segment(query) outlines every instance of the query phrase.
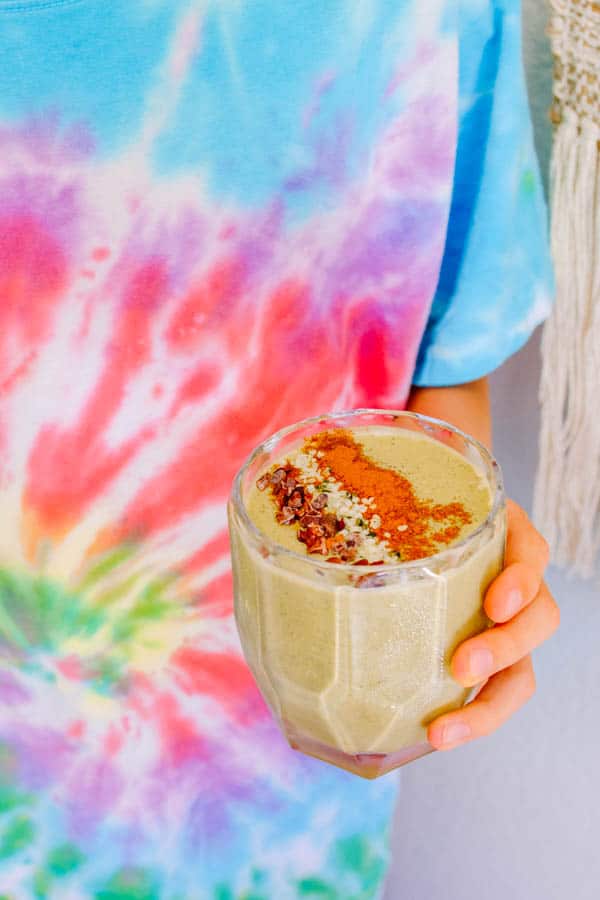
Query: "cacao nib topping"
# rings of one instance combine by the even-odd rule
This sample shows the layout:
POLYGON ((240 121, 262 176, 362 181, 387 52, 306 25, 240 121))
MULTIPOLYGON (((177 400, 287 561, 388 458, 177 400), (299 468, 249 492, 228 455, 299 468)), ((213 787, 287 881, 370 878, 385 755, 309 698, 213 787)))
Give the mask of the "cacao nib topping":
POLYGON ((332 537, 341 529, 337 518, 335 514, 331 513, 328 513, 323 516, 323 526, 325 529, 327 535, 332 537))
POLYGON ((289 463, 265 474, 257 480, 257 488, 262 491, 269 488, 274 501, 277 506, 277 521, 283 525, 298 525, 297 537, 300 542, 304 543, 309 554, 321 554, 329 561, 341 563, 355 562, 361 540, 361 532, 353 532, 347 536, 343 533, 346 523, 333 512, 327 510, 329 499, 325 493, 314 493, 310 486, 300 484, 302 472, 289 463))
POLYGON ((304 503, 304 492, 302 488, 297 488, 293 490, 288 501, 288 505, 295 509, 299 509, 304 503))
POLYGON ((318 515, 312 513, 308 513, 303 515, 301 519, 301 524, 304 526, 317 525, 321 523, 322 517, 318 515))
POLYGON ((296 514, 295 510, 288 506, 284 506, 278 516, 278 521, 283 525, 290 524, 296 520, 296 514))

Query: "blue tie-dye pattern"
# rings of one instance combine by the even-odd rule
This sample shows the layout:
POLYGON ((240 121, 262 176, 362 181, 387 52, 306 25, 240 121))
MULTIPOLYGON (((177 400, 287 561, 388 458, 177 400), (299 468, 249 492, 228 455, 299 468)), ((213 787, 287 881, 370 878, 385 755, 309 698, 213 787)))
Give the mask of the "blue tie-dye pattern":
MULTIPOLYGON (((246 212, 280 203, 296 223, 323 209, 336 212, 343 184, 368 179, 372 142, 407 101, 401 81, 388 105, 379 102, 393 69, 412 57, 421 7, 410 0, 209 0, 206 5, 180 0, 16 0, 0 0, 0 136, 54 109, 64 131, 81 125, 94 149, 84 142, 82 169, 93 185, 96 168, 132 151, 133 157, 153 90, 167 107, 170 97, 160 92, 161 70, 173 32, 190 6, 205 10, 199 50, 176 105, 148 145, 148 191, 171 189, 178 177, 200 173, 214 208, 231 204, 243 225, 246 212)), ((195 779, 187 790, 184 767, 171 766, 172 794, 141 816, 136 806, 94 819, 95 833, 74 832, 71 816, 82 813, 60 779, 53 783, 52 746, 46 741, 44 784, 31 743, 10 744, 12 719, 7 713, 6 744, 0 744, 0 889, 13 899, 79 897, 106 900, 371 900, 380 888, 388 852, 387 833, 397 790, 393 775, 372 784, 289 752, 271 723, 258 740, 255 722, 227 734, 208 763, 191 761, 195 779), (232 739, 244 744, 246 755, 227 781, 232 739), (183 799, 190 799, 179 822, 168 821, 169 802, 183 799), (66 836, 85 851, 85 860, 64 847, 66 836), (252 756, 268 752, 260 768, 252 756)), ((459 5, 448 1, 438 35, 459 39, 461 117, 453 199, 440 283, 415 378, 420 383, 450 383, 485 373, 523 341, 547 307, 548 270, 544 207, 533 152, 520 60, 518 5, 514 0, 465 0, 459 5)), ((315 275, 315 283, 330 303, 338 283, 361 299, 367 272, 375 290, 374 305, 358 324, 333 318, 333 331, 363 327, 369 365, 380 351, 378 290, 422 254, 430 259, 427 236, 441 230, 440 198, 380 195, 372 212, 378 228, 350 231, 336 258, 315 275)), ((162 252, 186 291, 190 284, 176 269, 200 244, 201 226, 195 218, 181 250, 168 248, 169 226, 149 263, 162 252)), ((112 785, 102 770, 95 780, 84 767, 77 784, 104 800, 112 785)), ((401 299, 385 306, 386 320, 410 330, 401 299)), ((398 364, 415 351, 422 329, 411 331, 401 351, 387 359, 398 364)), ((417 296, 418 322, 425 322, 432 290, 417 296)), ((144 242, 146 221, 140 215, 131 231, 144 242)), ((143 192, 134 178, 131 205, 134 211, 143 192)), ((77 760, 76 736, 65 741, 77 760)), ((33 724, 22 716, 14 730, 33 724)), ((113 298, 99 293, 96 306, 113 298)), ((152 201, 142 210, 152 220, 152 201)))
POLYGON ((428 327, 421 344, 414 380, 419 385, 448 385, 474 380, 492 371, 524 344, 535 327, 548 315, 552 299, 553 279, 547 239, 547 213, 534 149, 521 54, 521 23, 518 2, 487 3, 474 0, 461 6, 460 80, 461 112, 454 186, 445 251, 428 327))
MULTIPOLYGON (((251 6, 242 6, 227 17, 218 7, 208 12, 202 35, 203 51, 195 63, 195 71, 186 88, 172 124, 157 143, 155 160, 159 171, 167 175, 209 162, 208 183, 215 195, 258 206, 275 195, 285 197, 286 209, 299 215, 327 202, 342 180, 355 177, 372 140, 389 115, 389 110, 373 99, 384 95, 391 61, 402 57, 402 29, 397 25, 394 35, 386 35, 386 16, 378 13, 374 23, 367 23, 354 37, 347 31, 349 0, 332 0, 274 7, 270 0, 258 0, 251 6), (312 95, 315 104, 300 118, 298 112, 312 95), (194 120, 197 136, 192 142, 189 138, 189 123, 194 120), (307 66, 305 31, 313 54, 307 66), (348 115, 348 91, 352 93, 352 116, 348 115), (356 44, 355 54, 348 53, 348 40, 356 44), (339 60, 342 67, 336 69, 334 61, 339 60)), ((385 2, 396 22, 401 24, 402 4, 385 2)))
POLYGON ((148 92, 155 76, 154 64, 163 54, 177 18, 187 3, 183 0, 176 0, 151 7, 125 0, 77 0, 54 6, 30 4, 26 0, 17 4, 0 2, 2 49, 0 56, 0 84, 7 85, 0 100, 0 109, 5 120, 46 113, 49 107, 59 111, 66 127, 84 122, 91 130, 98 154, 106 155, 116 152, 138 128, 148 92), (60 81, 48 80, 47 71, 60 72, 60 81), (123 56, 123 45, 130 49, 129 56, 123 56))

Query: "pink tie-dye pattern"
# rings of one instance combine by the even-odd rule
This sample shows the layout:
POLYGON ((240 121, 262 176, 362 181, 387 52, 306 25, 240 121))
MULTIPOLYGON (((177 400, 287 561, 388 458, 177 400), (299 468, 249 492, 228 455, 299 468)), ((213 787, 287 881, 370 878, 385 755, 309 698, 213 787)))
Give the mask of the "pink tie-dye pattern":
MULTIPOLYGON (((90 142, 61 134, 59 121, 34 123, 0 139, 11 143, 10 166, 0 164, 0 441, 1 463, 0 498, 5 534, 0 539, 0 562, 46 572, 75 590, 102 556, 127 543, 134 548, 108 587, 127 594, 131 579, 167 574, 173 619, 151 664, 128 660, 100 711, 90 697, 99 659, 111 647, 111 634, 78 649, 56 647, 41 661, 54 678, 45 682, 23 668, 0 691, 20 703, 5 703, 0 714, 0 735, 13 747, 16 775, 25 789, 47 791, 63 808, 69 832, 90 846, 109 825, 103 820, 109 808, 130 834, 158 840, 173 820, 218 834, 227 812, 194 802, 216 782, 227 792, 271 803, 264 781, 264 759, 281 786, 288 779, 285 748, 275 740, 271 720, 240 657, 231 619, 231 588, 223 506, 235 470, 253 446, 282 425, 325 410, 365 404, 403 406, 441 261, 452 176, 455 111, 448 97, 429 96, 410 105, 379 138, 364 180, 343 185, 336 210, 317 212, 298 224, 287 225, 283 199, 257 214, 216 204, 194 180, 168 190, 131 170, 110 204, 99 200, 90 142), (413 216, 402 221, 405 200, 413 216)), ((183 79, 184 52, 173 55, 172 76, 183 79)), ((101 611, 109 622, 114 614, 107 598, 101 611)))
MULTIPOLYGON (((138 490, 111 524, 136 536, 170 526, 205 501, 223 498, 236 465, 258 440, 283 421, 292 421, 319 409, 354 403, 403 404, 412 368, 416 338, 422 328, 440 256, 445 206, 425 206, 430 234, 424 241, 390 246, 377 242, 379 224, 395 210, 387 197, 406 190, 407 152, 419 148, 410 136, 423 132, 421 106, 382 137, 368 184, 351 189, 332 220, 316 215, 290 236, 276 211, 257 221, 227 222, 229 236, 222 238, 223 223, 217 210, 203 209, 201 218, 190 208, 168 219, 186 224, 164 225, 156 209, 137 211, 121 248, 111 247, 113 263, 95 276, 92 294, 81 306, 91 318, 85 327, 80 324, 68 344, 73 372, 98 338, 93 318, 108 315, 111 323, 101 367, 74 425, 65 426, 51 409, 30 450, 24 507, 35 517, 40 536, 61 537, 126 467, 133 467, 141 446, 163 444, 167 424, 187 418, 186 437, 151 479, 131 476, 138 490), (135 385, 153 384, 141 422, 139 409, 128 410, 135 385), (131 424, 108 445, 106 433, 117 416, 131 424), (135 236, 140 227, 151 237, 146 243, 135 236), (174 364, 165 378, 168 358, 174 364), (253 233, 253 240, 234 237, 253 233), (188 427, 192 414, 198 425, 188 427)), ((14 325, 5 324, 4 334, 24 328, 20 357, 12 372, 45 340, 56 306, 53 297, 67 285, 66 258, 77 254, 77 241, 71 233, 63 248, 56 230, 34 209, 27 218, 10 219, 3 238, 9 297, 22 290, 29 297, 27 318, 20 316, 18 295, 4 309, 3 316, 18 316, 14 325)), ((424 196, 430 197, 432 184, 444 182, 451 164, 445 137, 432 135, 423 173, 424 196)), ((71 185, 57 205, 73 233, 82 227, 72 209, 78 186, 71 185)), ((415 193, 415 168, 412 164, 411 192, 415 193)))

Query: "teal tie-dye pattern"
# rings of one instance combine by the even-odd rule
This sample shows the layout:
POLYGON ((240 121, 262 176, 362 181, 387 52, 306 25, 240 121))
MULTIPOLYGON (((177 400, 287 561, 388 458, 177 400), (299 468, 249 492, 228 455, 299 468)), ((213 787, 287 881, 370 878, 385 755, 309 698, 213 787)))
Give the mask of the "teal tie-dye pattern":
POLYGON ((283 425, 326 410, 361 405, 404 406, 412 379, 452 382, 489 369, 524 339, 547 307, 547 268, 543 209, 518 58, 518 6, 513 1, 469 0, 459 6, 445 0, 297 0, 55 0, 0 0, 0 597, 0 898, 58 900, 373 900, 383 889, 397 781, 393 774, 371 784, 292 751, 280 736, 243 661, 233 622, 225 504, 233 474, 254 444, 283 425))
POLYGON ((447 385, 470 381, 487 374, 518 350, 549 313, 553 290, 553 276, 548 249, 546 208, 534 149, 522 58, 521 22, 518 3, 470 1, 461 5, 461 32, 469 38, 461 42, 460 69, 461 112, 454 189, 443 264, 428 326, 421 344, 414 381, 423 385, 447 385))

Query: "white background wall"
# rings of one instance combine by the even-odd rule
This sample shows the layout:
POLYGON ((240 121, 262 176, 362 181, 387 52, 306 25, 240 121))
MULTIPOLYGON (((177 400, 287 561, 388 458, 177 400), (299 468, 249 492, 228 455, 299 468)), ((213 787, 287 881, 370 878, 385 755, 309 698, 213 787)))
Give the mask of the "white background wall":
MULTIPOLYGON (((531 703, 497 734, 451 753, 431 755, 403 769, 394 838, 394 859, 385 900, 600 900, 600 591, 597 585, 584 584, 552 570, 548 581, 561 606, 562 622, 559 633, 535 654, 538 691, 531 703)), ((503 466, 510 494, 530 509, 535 464, 538 417, 537 386, 539 367, 539 336, 492 378, 495 424, 495 450, 503 466)), ((549 151, 549 130, 546 125, 550 94, 550 59, 544 32, 547 15, 544 0, 525 0, 526 62, 541 161, 547 166, 549 151)))

